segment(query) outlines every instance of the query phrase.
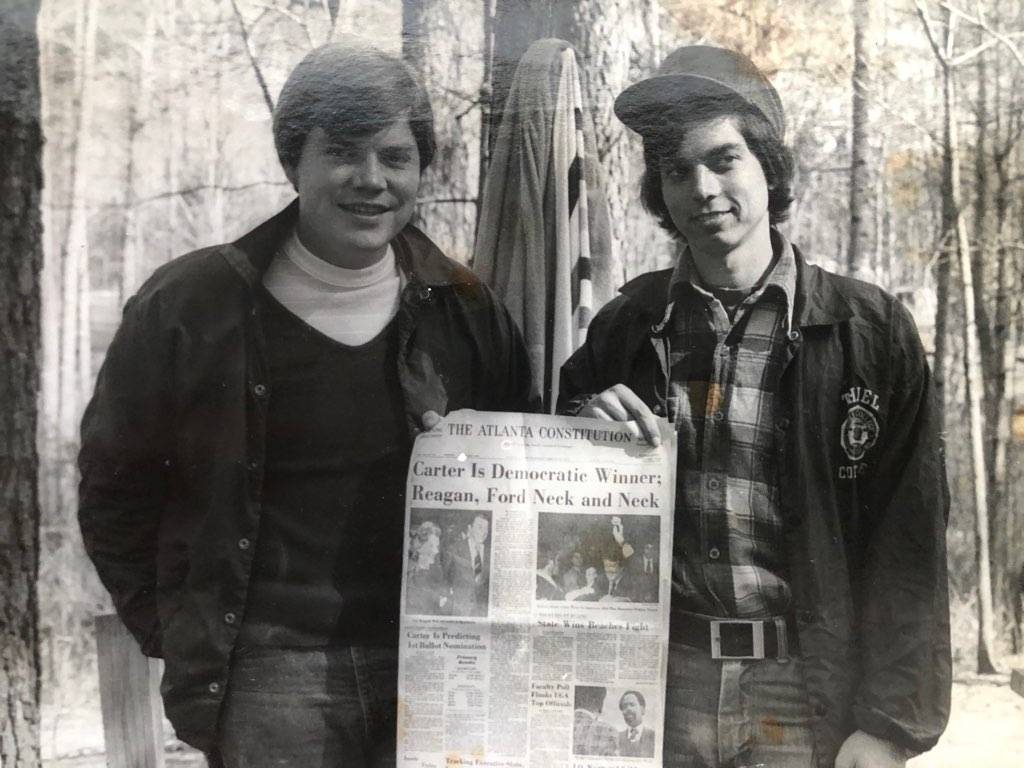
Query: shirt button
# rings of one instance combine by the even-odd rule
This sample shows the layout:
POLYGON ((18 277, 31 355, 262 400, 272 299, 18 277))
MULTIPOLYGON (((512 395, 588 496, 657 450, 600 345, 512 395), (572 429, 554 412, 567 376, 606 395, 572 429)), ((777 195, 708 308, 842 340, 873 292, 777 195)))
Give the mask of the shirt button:
POLYGON ((709 489, 713 490, 717 490, 720 485, 720 481, 716 478, 710 478, 707 484, 709 489))
POLYGON ((792 330, 788 332, 787 337, 791 342, 797 342, 800 338, 800 332, 797 330, 792 330))
POLYGON ((208 686, 209 692, 215 694, 219 692, 221 688, 220 683, 216 682, 211 682, 208 686))
POLYGON ((708 555, 711 560, 715 560, 719 559, 721 553, 719 549, 714 547, 709 550, 708 555))
POLYGON ((233 625, 237 618, 235 613, 231 612, 225 613, 223 618, 225 623, 229 625, 233 625))
POLYGON ((253 388, 254 394, 258 397, 262 397, 266 396, 268 389, 266 385, 262 383, 257 383, 253 388))
POLYGON ((251 545, 251 541, 247 538, 242 538, 238 540, 237 545, 239 549, 244 551, 249 549, 251 545))
POLYGON ((713 417, 714 421, 718 422, 722 422, 725 417, 723 412, 720 410, 714 413, 713 417))

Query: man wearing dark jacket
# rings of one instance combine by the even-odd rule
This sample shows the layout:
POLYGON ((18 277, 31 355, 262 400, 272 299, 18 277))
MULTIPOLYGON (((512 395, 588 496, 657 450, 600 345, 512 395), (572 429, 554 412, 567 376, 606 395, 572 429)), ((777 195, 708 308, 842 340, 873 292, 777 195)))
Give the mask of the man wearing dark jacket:
POLYGON ((398 610, 402 560, 405 474, 413 435, 453 409, 528 410, 530 378, 525 350, 509 316, 471 272, 443 256, 422 232, 410 225, 422 172, 434 153, 433 119, 427 95, 402 62, 373 49, 334 43, 311 52, 288 77, 274 113, 274 138, 280 161, 298 194, 298 201, 236 242, 190 253, 160 268, 127 304, 82 425, 80 520, 86 547, 122 618, 146 654, 166 659, 162 696, 179 737, 207 752, 212 765, 394 765, 398 610))
POLYGON ((648 439, 656 441, 655 418, 666 417, 676 425, 679 442, 664 756, 666 766, 764 765, 833 768, 893 768, 935 744, 949 716, 950 660, 945 541, 948 499, 937 409, 924 353, 909 313, 882 289, 812 267, 774 226, 784 219, 791 201, 792 159, 784 144, 784 117, 778 93, 750 61, 733 51, 693 45, 673 51, 655 75, 628 88, 616 99, 616 114, 643 137, 646 172, 642 184, 643 203, 682 244, 676 268, 644 275, 627 284, 592 322, 586 344, 562 367, 562 411, 612 420, 635 420, 648 439))

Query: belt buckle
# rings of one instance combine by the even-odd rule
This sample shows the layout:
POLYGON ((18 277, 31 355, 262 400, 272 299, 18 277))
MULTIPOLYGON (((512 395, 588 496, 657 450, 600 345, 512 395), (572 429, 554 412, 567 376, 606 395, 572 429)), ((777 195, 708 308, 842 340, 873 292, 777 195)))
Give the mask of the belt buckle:
POLYGON ((712 620, 710 624, 711 638, 711 658, 718 660, 761 660, 765 659, 764 620, 712 620), (721 634, 723 625, 741 625, 749 628, 751 635, 751 655, 730 655, 722 653, 722 639, 721 634))

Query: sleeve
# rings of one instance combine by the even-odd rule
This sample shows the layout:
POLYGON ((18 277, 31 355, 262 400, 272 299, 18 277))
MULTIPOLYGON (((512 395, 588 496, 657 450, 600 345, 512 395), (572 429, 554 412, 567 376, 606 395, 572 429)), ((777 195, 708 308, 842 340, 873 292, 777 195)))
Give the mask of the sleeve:
POLYGON ((560 371, 559 386, 559 394, 556 412, 565 415, 577 415, 584 405, 593 395, 619 382, 609 380, 607 368, 603 361, 607 335, 610 331, 612 313, 617 307, 619 301, 613 300, 595 316, 588 328, 586 340, 570 357, 563 365, 560 371))
POLYGON ((532 413, 540 412, 541 408, 539 393, 534 394, 530 360, 522 334, 509 312, 492 291, 484 286, 490 304, 491 328, 489 349, 492 363, 486 367, 490 380, 487 390, 492 394, 487 410, 532 413))
POLYGON ((103 583, 111 595, 118 614, 148 656, 161 656, 159 625, 156 607, 157 541, 160 519, 166 496, 166 475, 169 465, 167 414, 171 413, 168 389, 171 385, 164 347, 147 315, 155 313, 152 301, 148 314, 135 298, 127 304, 122 322, 106 354, 91 401, 84 412, 81 431, 79 507, 78 514, 85 547, 103 583))
POLYGON ((875 481, 868 491, 865 507, 867 531, 864 567, 860 588, 859 637, 863 673, 853 702, 857 728, 918 753, 934 746, 945 727, 950 711, 951 661, 946 552, 946 529, 950 505, 941 431, 941 414, 925 355, 911 317, 901 305, 894 303, 890 351, 892 391, 887 428, 876 462, 875 481))

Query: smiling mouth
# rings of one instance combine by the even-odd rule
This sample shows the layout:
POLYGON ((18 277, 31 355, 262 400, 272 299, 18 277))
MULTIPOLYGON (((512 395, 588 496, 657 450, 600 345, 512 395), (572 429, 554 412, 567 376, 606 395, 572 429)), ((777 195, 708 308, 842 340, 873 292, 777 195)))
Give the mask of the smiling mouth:
POLYGON ((696 214, 692 217, 694 220, 699 222, 704 221, 714 221, 731 213, 731 208, 719 211, 709 211, 696 214))
POLYGON ((342 203, 338 206, 347 212, 357 215, 364 216, 375 216, 383 214, 391 210, 388 206, 380 204, 366 203, 360 203, 342 203))

